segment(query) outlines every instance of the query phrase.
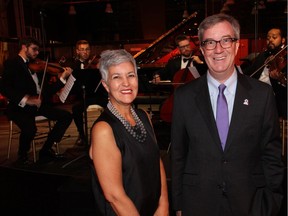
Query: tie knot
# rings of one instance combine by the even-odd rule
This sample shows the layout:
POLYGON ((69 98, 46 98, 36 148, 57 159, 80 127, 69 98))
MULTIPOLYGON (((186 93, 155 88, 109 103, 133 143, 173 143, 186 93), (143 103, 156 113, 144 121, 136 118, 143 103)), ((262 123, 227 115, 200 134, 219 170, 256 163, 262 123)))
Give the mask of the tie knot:
POLYGON ((226 85, 222 84, 221 84, 218 86, 219 92, 223 94, 226 87, 226 85))

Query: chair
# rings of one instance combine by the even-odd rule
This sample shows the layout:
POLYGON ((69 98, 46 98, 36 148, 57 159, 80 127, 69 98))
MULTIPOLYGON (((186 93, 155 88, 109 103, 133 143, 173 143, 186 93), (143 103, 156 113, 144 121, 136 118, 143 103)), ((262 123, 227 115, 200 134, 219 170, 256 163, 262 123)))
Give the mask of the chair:
MULTIPOLYGON (((43 116, 36 116, 35 119, 36 124, 44 123, 47 122, 48 124, 48 125, 44 127, 48 128, 48 131, 44 131, 37 130, 37 132, 32 142, 33 161, 34 163, 37 161, 36 150, 36 145, 35 141, 41 139, 46 138, 52 127, 51 122, 50 120, 43 116)), ((12 140, 13 136, 20 133, 19 131, 13 131, 13 121, 11 120, 9 120, 9 137, 8 142, 7 159, 11 158, 10 157, 11 148, 12 140)), ((59 143, 56 143, 56 152, 59 153, 59 143)), ((40 125, 39 127, 36 127, 39 129, 40 125)))

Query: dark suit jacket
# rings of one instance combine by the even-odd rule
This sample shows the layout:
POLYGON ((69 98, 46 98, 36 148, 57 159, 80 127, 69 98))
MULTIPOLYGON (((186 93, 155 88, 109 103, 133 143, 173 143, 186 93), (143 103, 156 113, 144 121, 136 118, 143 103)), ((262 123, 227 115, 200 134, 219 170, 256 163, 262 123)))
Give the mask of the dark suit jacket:
POLYGON ((281 186, 283 175, 283 166, 281 160, 281 148, 279 124, 273 92, 270 86, 266 84, 238 73, 238 80, 233 111, 228 135, 225 150, 222 150, 216 124, 211 105, 206 74, 186 85, 179 87, 175 92, 173 113, 171 146, 172 152, 172 202, 174 210, 183 210, 183 216, 218 216, 224 194, 227 198, 234 216, 254 216, 275 215, 280 207, 282 196, 281 186), (248 105, 242 103, 247 99, 248 105))
MULTIPOLYGON (((160 75, 162 80, 173 80, 174 75, 181 69, 181 55, 179 55, 169 60, 167 64, 164 69, 160 71, 160 75)), ((201 76, 207 72, 207 67, 206 63, 202 64, 198 64, 195 62, 193 62, 193 64, 196 68, 198 72, 200 75, 201 76)), ((204 62, 204 59, 203 60, 204 62)))
MULTIPOLYGON (((8 109, 24 109, 29 112, 33 112, 36 111, 35 106, 31 106, 27 105, 23 108, 18 105, 22 99, 26 94, 33 96, 37 95, 37 89, 34 81, 26 65, 21 57, 17 56, 16 58, 10 59, 5 62, 3 76, 3 89, 4 95, 9 99, 8 109)), ((48 82, 45 81, 43 86, 41 95, 43 99, 42 106, 49 103, 49 98, 65 85, 58 79, 55 83, 48 85, 48 82)), ((43 73, 37 73, 40 87, 42 81, 43 73)))

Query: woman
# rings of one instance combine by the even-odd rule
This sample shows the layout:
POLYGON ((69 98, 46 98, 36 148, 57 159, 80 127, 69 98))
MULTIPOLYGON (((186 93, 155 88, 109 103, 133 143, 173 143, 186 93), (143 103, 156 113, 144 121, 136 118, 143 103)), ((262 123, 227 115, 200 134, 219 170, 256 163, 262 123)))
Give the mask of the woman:
POLYGON ((168 215, 168 199, 165 170, 161 161, 159 151, 150 119, 145 111, 141 110, 135 110, 132 106, 133 100, 136 98, 138 90, 138 81, 136 64, 134 59, 129 53, 124 50, 107 50, 102 53, 99 64, 102 77, 102 83, 109 96, 109 101, 105 110, 94 124, 91 130, 91 140, 90 157, 93 161, 95 171, 92 176, 93 190, 98 207, 103 215, 121 215, 125 216, 132 215, 150 216, 155 215, 168 215))

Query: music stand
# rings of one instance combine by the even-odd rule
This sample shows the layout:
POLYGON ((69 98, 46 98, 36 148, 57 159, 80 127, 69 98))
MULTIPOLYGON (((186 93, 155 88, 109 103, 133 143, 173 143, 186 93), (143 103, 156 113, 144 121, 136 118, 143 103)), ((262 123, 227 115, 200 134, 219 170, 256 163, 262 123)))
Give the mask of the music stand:
POLYGON ((87 156, 88 146, 88 125, 87 121, 88 121, 87 115, 86 102, 86 92, 85 85, 82 85, 83 100, 84 114, 83 112, 84 120, 84 131, 85 145, 85 149, 84 153, 80 155, 74 159, 66 163, 61 167, 64 168, 84 157, 87 156))
POLYGON ((95 94, 101 82, 101 77, 98 70, 92 69, 85 69, 75 73, 75 77, 79 84, 80 83, 81 83, 82 93, 82 97, 84 110, 83 115, 84 129, 85 149, 84 153, 80 155, 74 159, 66 163, 61 167, 64 168, 81 159, 87 156, 88 156, 89 145, 88 132, 88 127, 87 104, 86 98, 88 90, 88 94, 94 93, 95 94), (98 83, 97 87, 95 87, 95 83, 98 83))

